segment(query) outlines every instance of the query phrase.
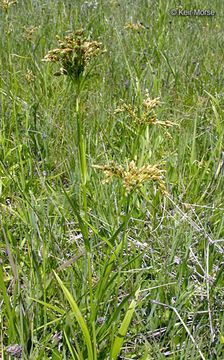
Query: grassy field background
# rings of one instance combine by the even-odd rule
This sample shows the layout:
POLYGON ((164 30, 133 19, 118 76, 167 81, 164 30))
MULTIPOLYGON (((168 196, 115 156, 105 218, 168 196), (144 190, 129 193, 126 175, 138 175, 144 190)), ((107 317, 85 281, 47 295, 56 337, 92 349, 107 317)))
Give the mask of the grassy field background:
MULTIPOLYGON (((0 359, 11 359, 15 356, 33 360, 52 359, 101 360, 130 359, 142 360, 155 359, 224 359, 224 260, 224 212, 223 83, 223 4, 222 0, 206 1, 150 1, 125 1, 19 0, 6 10, 0 8, 0 221, 1 225, 0 258, 0 359), (54 76, 60 65, 41 62, 48 51, 58 47, 56 35, 62 38, 82 28, 87 39, 99 41, 108 51, 94 61, 81 93, 79 112, 85 144, 85 152, 87 167, 87 183, 83 185, 79 156, 80 139, 77 127, 76 93, 66 76, 54 76), (124 166, 135 159, 138 167, 157 164, 159 169, 166 170, 162 175, 168 195, 159 190, 156 182, 146 181, 138 192, 133 192, 127 196, 121 182, 117 178, 103 185, 104 174, 92 165, 107 165, 112 161, 124 166), (121 105, 120 98, 137 109, 140 115, 146 88, 152 99, 160 97, 161 106, 154 110, 159 122, 169 121, 178 124, 169 128, 151 124, 140 127, 123 113, 113 114, 121 105), (215 16, 170 16, 171 9, 202 10, 215 10, 215 16), (124 27, 127 22, 135 24, 139 21, 143 25, 137 31, 124 27)), ((8 3, 1 0, 0 6, 8 3)))

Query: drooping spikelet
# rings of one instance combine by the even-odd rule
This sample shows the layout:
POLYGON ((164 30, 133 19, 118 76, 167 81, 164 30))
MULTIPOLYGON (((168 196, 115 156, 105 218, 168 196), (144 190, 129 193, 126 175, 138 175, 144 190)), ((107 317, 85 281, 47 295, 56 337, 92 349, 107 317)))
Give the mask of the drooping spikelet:
POLYGON ((55 63, 59 62, 62 66, 59 72, 55 73, 56 76, 59 76, 63 74, 70 76, 73 80, 77 80, 84 71, 89 65, 91 60, 98 55, 106 52, 106 49, 100 50, 102 44, 98 42, 94 41, 88 42, 83 35, 83 30, 81 29, 76 31, 74 35, 72 33, 64 39, 66 40, 61 40, 58 35, 56 38, 59 44, 59 47, 49 51, 42 61, 55 63))
POLYGON ((124 113, 136 123, 139 125, 152 124, 160 125, 166 127, 170 127, 178 124, 171 122, 167 120, 165 121, 161 121, 157 119, 156 114, 154 110, 157 106, 161 106, 161 104, 159 100, 160 98, 151 99, 149 95, 149 93, 148 89, 146 89, 145 94, 145 98, 142 103, 141 111, 140 112, 138 108, 126 103, 123 99, 120 99, 121 103, 122 104, 120 108, 115 109, 114 113, 115 115, 119 113, 124 113))
POLYGON ((27 69, 27 70, 23 75, 25 79, 26 79, 28 83, 30 83, 34 82, 34 81, 36 77, 30 69, 27 69))
POLYGON ((23 36, 27 41, 32 42, 32 36, 33 34, 38 28, 34 26, 29 27, 31 28, 25 28, 27 27, 23 26, 24 34, 23 36))
POLYGON ((125 189, 125 194, 127 195, 133 191, 138 191, 141 187, 143 183, 147 181, 151 181, 156 182, 158 186, 161 190, 164 195, 168 194, 165 188, 164 182, 162 178, 162 174, 166 170, 159 170, 157 165, 153 165, 153 166, 149 164, 145 165, 138 169, 136 165, 136 158, 132 161, 126 166, 126 170, 122 165, 117 165, 114 161, 109 165, 102 166, 98 165, 93 165, 94 168, 102 170, 106 176, 102 183, 110 182, 113 177, 120 179, 125 189))

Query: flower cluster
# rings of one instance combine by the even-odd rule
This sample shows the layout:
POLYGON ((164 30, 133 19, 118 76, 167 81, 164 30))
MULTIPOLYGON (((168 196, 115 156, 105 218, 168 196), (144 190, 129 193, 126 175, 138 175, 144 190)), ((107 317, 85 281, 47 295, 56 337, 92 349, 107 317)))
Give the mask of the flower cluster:
POLYGON ((26 73, 24 73, 24 76, 27 81, 28 82, 30 83, 34 81, 36 77, 31 70, 27 69, 26 73))
POLYGON ((137 31, 141 29, 145 29, 145 27, 142 23, 138 21, 136 24, 134 24, 130 22, 126 22, 125 27, 124 25, 124 29, 129 28, 135 31, 137 31))
POLYGON ((8 11, 9 7, 18 1, 16 0, 10 0, 12 1, 6 0, 0 0, 0 8, 3 8, 3 10, 8 11))
POLYGON ((161 104, 159 100, 160 99, 159 97, 154 99, 151 99, 149 93, 148 89, 146 89, 145 92, 145 99, 144 99, 142 104, 147 111, 152 109, 156 107, 157 105, 160 106, 161 106, 161 104))
POLYGON ((100 51, 101 43, 94 41, 88 42, 83 36, 83 29, 75 31, 75 36, 72 34, 66 37, 64 41, 63 41, 57 36, 59 47, 55 49, 49 51, 42 61, 55 63, 59 62, 62 66, 59 72, 55 73, 56 76, 59 76, 63 74, 70 76, 74 80, 78 80, 81 74, 84 72, 85 68, 89 66, 90 60, 98 55, 106 52, 106 50, 104 49, 100 51))
POLYGON ((135 160, 131 161, 130 164, 127 164, 126 171, 124 167, 113 162, 109 165, 103 166, 97 165, 93 165, 94 168, 104 171, 106 177, 103 181, 103 183, 107 183, 114 177, 120 179, 125 189, 125 194, 127 195, 133 191, 139 190, 142 185, 144 181, 150 181, 157 182, 158 187, 159 187, 164 195, 168 194, 165 188, 164 182, 161 174, 166 170, 159 170, 156 164, 153 166, 149 164, 145 165, 138 169, 136 165, 136 157, 135 160))
POLYGON ((32 26, 29 28, 25 28, 27 27, 23 26, 23 29, 25 33, 23 36, 27 41, 31 42, 32 40, 32 35, 37 29, 37 27, 32 26))
POLYGON ((155 115, 154 108, 157 106, 161 106, 161 104, 159 100, 159 98, 151 99, 149 95, 148 89, 146 89, 145 94, 145 98, 142 103, 142 111, 140 112, 138 108, 126 103, 123 99, 120 100, 122 104, 123 105, 119 108, 115 109, 114 114, 122 113, 122 112, 126 113, 128 117, 132 119, 136 123, 140 125, 149 124, 153 124, 160 125, 166 127, 170 127, 178 124, 171 122, 167 120, 165 121, 161 121, 156 118, 156 113, 155 115), (139 117, 139 112, 142 115, 140 116, 139 117))

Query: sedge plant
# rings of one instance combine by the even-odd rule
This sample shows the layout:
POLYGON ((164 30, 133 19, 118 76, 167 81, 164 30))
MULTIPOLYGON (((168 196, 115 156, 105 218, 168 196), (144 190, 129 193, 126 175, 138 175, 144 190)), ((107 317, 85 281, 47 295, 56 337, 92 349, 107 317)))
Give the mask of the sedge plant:
POLYGON ((100 54, 102 54, 107 50, 99 50, 102 44, 95 41, 86 41, 86 39, 83 35, 83 30, 81 29, 76 31, 74 35, 72 34, 66 37, 64 41, 57 36, 59 47, 49 51, 43 60, 44 62, 59 63, 61 66, 60 71, 55 72, 54 75, 57 76, 66 75, 71 85, 72 91, 75 87, 76 101, 76 119, 78 143, 78 149, 80 168, 81 179, 83 190, 83 197, 85 213, 85 217, 87 218, 87 205, 86 192, 87 170, 86 160, 85 143, 82 121, 81 106, 80 107, 81 98, 81 94, 87 75, 88 70, 90 67, 91 60, 100 54))
MULTIPOLYGON (((90 247, 87 222, 88 218, 87 199, 87 193, 86 184, 88 175, 87 174, 87 168, 85 144, 85 138, 83 129, 81 107, 81 94, 86 80, 93 66, 90 66, 94 58, 101 54, 105 53, 105 49, 101 50, 101 43, 94 41, 87 41, 83 34, 84 33, 83 29, 78 29, 75 33, 68 36, 63 40, 57 35, 57 39, 59 46, 52 50, 50 50, 43 60, 45 62, 57 63, 61 65, 60 70, 54 73, 55 76, 59 76, 63 75, 67 76, 70 86, 71 91, 75 90, 76 106, 76 121, 78 145, 78 153, 80 169, 83 203, 85 217, 85 221, 84 223, 78 213, 77 213, 81 229, 83 229, 83 236, 85 243, 87 254, 89 291, 90 297, 90 309, 91 307, 90 321, 92 328, 93 343, 96 344, 96 339, 94 317, 94 311, 92 287, 92 275, 90 247)), ((89 336, 86 336, 86 342, 90 358, 96 359, 96 347, 93 348, 94 350, 90 347, 89 336)), ((84 334, 86 334, 86 327, 84 327, 84 334)))
MULTIPOLYGON (((224 228, 223 195, 223 88, 222 53, 221 1, 215 0, 213 6, 217 16, 170 16, 170 10, 176 8, 176 1, 145 2, 141 0, 132 3, 113 1, 42 1, 19 0, 7 9, 9 33, 6 31, 5 10, 0 7, 1 26, 0 96, 1 130, 0 193, 1 197, 0 294, 0 357, 5 359, 19 357, 25 360, 62 359, 105 360, 122 358, 143 360, 164 358, 188 360, 224 359, 223 274, 223 248, 224 228), (83 82, 78 105, 86 158, 88 220, 75 205, 74 194, 79 186, 79 208, 84 210, 84 192, 80 178, 77 136, 74 147, 73 127, 76 131, 76 99, 77 79, 72 80, 60 60, 40 67, 39 63, 54 42, 55 36, 78 26, 100 36, 110 53, 106 58, 99 81, 85 81, 99 56, 89 59, 89 65, 78 76, 83 82), (134 168, 130 163, 137 154, 135 166, 145 177, 148 164, 167 171, 159 174, 169 193, 162 204, 160 183, 147 178, 135 193, 134 168), (116 173, 105 186, 99 180, 101 168, 89 169, 89 161, 116 173), (149 90, 151 100, 160 97, 163 107, 157 104, 143 121, 145 110, 145 89, 149 90), (93 311, 90 306, 87 252, 90 237, 91 245, 93 311), (137 110, 133 118, 126 110, 114 115, 114 109, 126 107, 119 99, 137 110), (123 185, 129 178, 116 170, 120 165, 133 182, 130 193, 123 185), (156 120, 163 122, 169 120, 181 125, 179 129, 159 124, 156 120), (55 77, 52 82, 51 67, 55 69, 55 77), (77 167, 71 158, 76 153, 77 167), (95 323, 95 338, 93 331, 92 318, 95 323), (61 91, 62 82, 68 86, 61 91), (7 46, 7 36, 10 43, 10 52, 7 46), (9 54, 12 62, 11 69, 8 60, 9 54), (133 313, 132 325, 128 324, 133 313), (34 33, 32 25, 39 29, 34 33)), ((209 1, 199 1, 198 6, 210 7, 209 1)), ((3 0, 0 4, 7 6, 12 0, 3 0)), ((53 47, 63 50, 60 44, 53 47)))
MULTIPOLYGON (((86 192, 87 173, 85 141, 82 123, 81 104, 81 94, 86 78, 86 69, 88 69, 91 60, 100 53, 100 48, 101 44, 94 41, 88 42, 83 36, 83 30, 77 30, 74 35, 67 36, 64 41, 57 37, 59 47, 50 51, 43 59, 43 62, 60 63, 61 67, 54 75, 59 76, 63 75, 67 76, 71 84, 71 89, 75 89, 76 99, 76 119, 78 143, 78 151, 80 168, 81 182, 83 193, 83 203, 85 215, 83 220, 78 212, 76 207, 73 208, 78 218, 80 226, 82 230, 87 252, 88 276, 91 314, 90 319, 92 334, 92 342, 91 336, 80 310, 73 297, 55 272, 56 278, 66 297, 75 315, 77 321, 82 331, 87 348, 88 359, 97 359, 97 351, 95 321, 95 315, 101 299, 102 299, 103 290, 106 284, 104 281, 99 284, 96 291, 96 305, 94 302, 92 288, 92 275, 88 229, 87 199, 86 192)), ((108 279, 111 266, 120 252, 121 256, 119 262, 120 266, 125 245, 125 232, 131 213, 129 206, 132 193, 141 187, 142 183, 148 180, 157 181, 160 188, 165 192, 165 187, 161 175, 161 171, 157 167, 148 165, 138 169, 135 163, 136 159, 128 165, 126 170, 121 166, 112 165, 104 167, 95 165, 94 167, 106 172, 106 183, 114 176, 121 179, 125 188, 126 200, 126 216, 122 225, 115 234, 110 244, 114 241, 119 233, 123 230, 123 236, 122 240, 117 246, 114 254, 110 260, 111 265, 103 268, 103 279, 108 279)), ((112 325, 110 360, 115 360, 120 352, 123 342, 135 308, 139 290, 135 291, 135 299, 131 303, 116 336, 112 325)), ((74 357, 82 358, 81 351, 77 344, 74 357)), ((117 296, 119 286, 117 284, 117 296)), ((103 49, 101 53, 106 52, 103 49)))

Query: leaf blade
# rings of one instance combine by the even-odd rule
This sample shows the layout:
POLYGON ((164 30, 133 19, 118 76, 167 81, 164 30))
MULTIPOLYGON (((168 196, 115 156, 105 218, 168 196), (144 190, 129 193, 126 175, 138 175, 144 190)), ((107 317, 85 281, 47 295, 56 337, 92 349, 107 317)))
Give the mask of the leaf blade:
POLYGON ((124 341, 124 338, 126 334, 133 315, 137 302, 137 301, 139 294, 140 288, 138 288, 135 294, 135 298, 132 301, 129 307, 123 320, 119 329, 118 334, 114 341, 111 351, 110 360, 116 360, 117 357, 121 349, 121 347, 124 341))
POLYGON ((82 331, 87 348, 88 354, 88 359, 91 360, 93 359, 93 353, 90 335, 86 324, 84 319, 78 306, 69 291, 58 276, 54 270, 54 274, 59 284, 73 311, 77 321, 82 331))

